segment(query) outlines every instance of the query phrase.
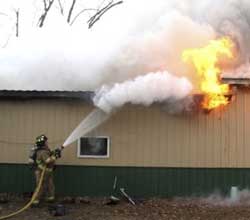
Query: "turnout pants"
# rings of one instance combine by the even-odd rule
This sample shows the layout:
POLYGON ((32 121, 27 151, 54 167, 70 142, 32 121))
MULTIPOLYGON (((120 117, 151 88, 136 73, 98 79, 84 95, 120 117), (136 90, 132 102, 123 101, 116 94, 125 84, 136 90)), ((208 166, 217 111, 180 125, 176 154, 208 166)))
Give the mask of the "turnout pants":
MULTIPOLYGON (((55 188, 53 178, 53 171, 45 171, 44 179, 43 180, 40 191, 38 193, 36 200, 40 200, 41 198, 42 197, 46 195, 46 197, 47 199, 52 198, 54 199, 55 192, 55 188)), ((41 177, 42 171, 43 170, 37 169, 35 172, 36 184, 36 186, 37 188, 41 177)))

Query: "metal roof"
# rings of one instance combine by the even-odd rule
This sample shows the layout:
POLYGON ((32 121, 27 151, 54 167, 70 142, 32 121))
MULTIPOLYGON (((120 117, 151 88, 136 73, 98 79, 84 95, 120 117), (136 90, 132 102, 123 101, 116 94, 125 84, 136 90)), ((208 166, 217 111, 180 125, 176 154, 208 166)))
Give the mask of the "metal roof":
POLYGON ((45 91, 27 90, 0 90, 0 99, 13 99, 15 100, 26 99, 69 99, 82 100, 87 102, 92 103, 92 98, 94 94, 94 92, 90 91, 45 91))
POLYGON ((221 80, 222 84, 223 83, 234 85, 250 85, 250 78, 244 78, 228 77, 222 77, 221 80))

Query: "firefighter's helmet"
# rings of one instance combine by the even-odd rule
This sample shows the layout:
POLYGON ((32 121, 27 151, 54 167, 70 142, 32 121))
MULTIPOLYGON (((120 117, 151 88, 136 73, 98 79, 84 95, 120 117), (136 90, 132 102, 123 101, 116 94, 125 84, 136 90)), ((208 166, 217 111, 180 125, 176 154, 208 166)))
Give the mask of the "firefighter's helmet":
POLYGON ((43 147, 45 144, 45 143, 48 139, 44 134, 39 136, 36 138, 36 145, 39 149, 39 147, 43 147))

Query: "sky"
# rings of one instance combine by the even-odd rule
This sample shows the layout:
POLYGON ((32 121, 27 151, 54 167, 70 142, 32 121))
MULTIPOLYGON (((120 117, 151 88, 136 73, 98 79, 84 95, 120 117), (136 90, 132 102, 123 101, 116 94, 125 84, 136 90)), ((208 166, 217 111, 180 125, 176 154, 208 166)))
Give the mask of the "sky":
MULTIPOLYGON (((0 29, 1 33, 0 40, 0 44, 2 47, 6 45, 6 41, 15 34, 15 30, 16 16, 15 11, 19 10, 20 16, 19 15, 20 31, 19 29, 20 35, 26 34, 33 28, 37 26, 38 21, 39 17, 43 11, 43 0, 7 0, 9 1, 0 0, 0 29)), ((63 17, 60 10, 59 1, 55 0, 51 9, 50 13, 48 13, 48 25, 52 26, 60 24, 61 25, 66 21, 68 12, 71 5, 72 0, 60 0, 63 7, 63 17)), ((97 8, 103 5, 107 1, 99 0, 77 0, 75 7, 75 15, 81 10, 85 8, 97 8)), ((89 18, 89 13, 83 13, 79 18, 80 21, 84 21, 86 24, 86 19, 89 18)))

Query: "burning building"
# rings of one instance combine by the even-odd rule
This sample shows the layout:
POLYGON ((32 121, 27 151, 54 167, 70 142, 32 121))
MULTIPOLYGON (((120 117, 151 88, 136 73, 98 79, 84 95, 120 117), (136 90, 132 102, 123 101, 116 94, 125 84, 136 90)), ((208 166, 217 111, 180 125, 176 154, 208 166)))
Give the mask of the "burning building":
POLYGON ((239 65, 248 62, 249 23, 247 15, 248 3, 236 1, 200 4, 197 0, 192 4, 176 1, 173 5, 162 0, 163 8, 151 1, 145 13, 141 13, 141 3, 134 7, 134 1, 124 9, 123 21, 131 20, 125 26, 120 23, 111 23, 117 20, 111 16, 106 25, 91 31, 76 32, 72 30, 61 33, 43 35, 42 31, 35 35, 31 35, 10 48, 1 58, 0 103, 0 192, 24 192, 31 191, 33 174, 28 165, 28 152, 37 135, 44 133, 49 137, 50 146, 61 145, 78 124, 86 117, 101 126, 95 127, 90 123, 92 130, 77 136, 65 150, 56 172, 57 193, 63 195, 110 195, 115 179, 118 188, 124 188, 133 196, 161 196, 202 195, 218 190, 226 193, 232 185, 242 188, 249 187, 248 175, 250 165, 248 157, 249 133, 250 127, 248 122, 249 94, 249 79, 245 77, 235 77, 221 74, 239 65), (96 107, 103 110, 105 114, 99 110, 89 114, 96 107), (202 17, 200 11, 211 14, 202 17), (214 20, 214 13, 220 14, 219 18, 214 20), (116 35, 113 31, 122 28, 116 35), (225 10, 221 13, 222 6, 225 10))
MULTIPOLYGON (((114 179, 117 178, 117 187, 126 188, 133 196, 161 196, 202 195, 218 190, 226 193, 232 185, 244 188, 249 187, 248 175, 250 166, 248 157, 250 140, 248 134, 250 129, 248 111, 250 107, 248 81, 242 81, 236 97, 227 107, 217 108, 205 115, 203 111, 194 114, 180 115, 172 115, 163 110, 162 105, 156 103, 149 107, 128 104, 123 108, 112 115, 108 120, 85 136, 80 138, 64 151, 63 157, 60 161, 56 173, 57 193, 61 195, 110 195, 114 179)), ((27 91, 1 91, 0 112, 0 143, 1 149, 0 160, 1 166, 0 192, 26 192, 32 190, 32 184, 33 174, 27 163, 29 149, 37 135, 41 133, 48 134, 50 146, 59 146, 76 126, 94 108, 91 99, 92 93, 85 92, 27 91)), ((230 79, 224 78, 224 83, 233 83, 230 79)))

